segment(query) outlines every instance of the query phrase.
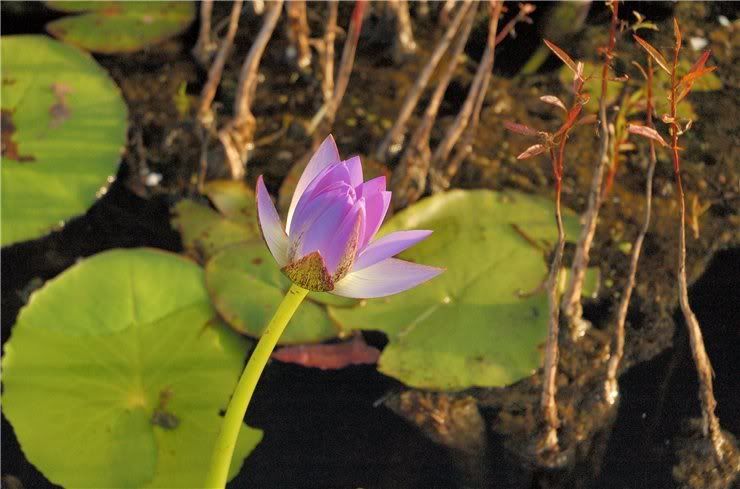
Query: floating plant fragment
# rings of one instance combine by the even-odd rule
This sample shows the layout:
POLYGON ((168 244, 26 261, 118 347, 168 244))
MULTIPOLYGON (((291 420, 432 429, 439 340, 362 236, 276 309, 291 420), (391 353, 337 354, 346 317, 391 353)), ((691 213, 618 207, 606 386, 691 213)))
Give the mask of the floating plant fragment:
MULTIPOLYGON (((261 240, 239 244, 225 248, 208 261, 205 268, 206 285, 214 306, 224 320, 237 331, 258 339, 292 283, 281 271, 267 248, 261 240)), ((280 339, 280 344, 316 343, 340 336, 341 330, 330 320, 323 302, 339 306, 354 305, 356 301, 331 295, 327 293, 311 292, 304 304, 296 312, 280 339)))
POLYGON ((2 37, 2 85, 1 89, 2 123, 2 245, 39 237, 72 216, 82 213, 94 202, 98 191, 106 185, 107 178, 115 173, 126 140, 127 110, 118 88, 108 75, 88 54, 44 36, 23 35, 2 37))
MULTIPOLYGON (((447 266, 447 271, 429 284, 388 298, 365 302, 354 308, 329 307, 330 315, 347 330, 352 328, 383 331, 390 339, 380 358, 378 370, 413 387, 444 390, 459 390, 474 386, 504 386, 530 375, 541 365, 539 346, 545 341, 547 321, 547 301, 542 284, 547 279, 548 267, 542 246, 555 241, 557 232, 552 225, 552 203, 547 199, 516 193, 498 193, 484 190, 468 191, 456 190, 425 199, 392 217, 381 230, 381 235, 404 229, 425 228, 434 230, 434 239, 424 241, 400 255, 408 260, 447 266)), ((569 235, 577 235, 577 220, 569 212, 564 219, 569 235)))
MULTIPOLYGON (((203 272, 196 264, 180 256, 154 250, 112 250, 79 262, 33 294, 29 303, 21 311, 3 355, 3 411, 14 428, 26 457, 53 483, 69 487, 199 487, 222 419, 218 412, 226 406, 242 366, 249 343, 218 322, 203 284, 203 272)), ((260 440, 262 433, 242 424, 232 476, 238 471, 241 462, 260 440)))
POLYGON ((108 54, 134 52, 147 46, 159 43, 182 32, 191 24, 195 17, 195 3, 191 1, 154 2, 150 1, 47 1, 47 6, 59 11, 79 14, 52 21, 46 25, 47 31, 55 37, 65 42, 93 52, 108 54))

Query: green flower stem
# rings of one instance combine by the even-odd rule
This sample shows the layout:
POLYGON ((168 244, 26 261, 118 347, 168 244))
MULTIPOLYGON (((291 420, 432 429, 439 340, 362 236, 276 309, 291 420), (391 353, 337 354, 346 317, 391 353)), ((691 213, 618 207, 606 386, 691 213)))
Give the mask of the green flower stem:
POLYGON ((207 477, 205 487, 209 489, 214 488, 224 488, 238 435, 243 423, 243 419, 255 388, 267 362, 286 326, 309 291, 297 285, 293 284, 278 308, 272 319, 263 333, 244 370, 227 409, 220 432, 216 441, 209 471, 207 477))

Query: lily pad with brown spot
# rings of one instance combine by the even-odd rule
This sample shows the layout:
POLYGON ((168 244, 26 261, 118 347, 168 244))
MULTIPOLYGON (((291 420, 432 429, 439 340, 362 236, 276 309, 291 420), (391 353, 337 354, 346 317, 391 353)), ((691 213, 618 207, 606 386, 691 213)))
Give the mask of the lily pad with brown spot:
POLYGON ((0 88, 2 115, 2 194, 0 198, 2 209, 2 245, 39 237, 71 217, 84 212, 95 200, 97 192, 106 185, 109 176, 114 175, 126 140, 127 110, 118 88, 108 75, 87 53, 44 36, 25 35, 2 37, 2 80, 0 88))
POLYGON ((195 2, 187 1, 171 1, 167 2, 155 1, 49 1, 46 5, 56 10, 79 14, 55 20, 46 25, 47 31, 62 41, 92 52, 109 54, 133 52, 158 43, 181 33, 191 24, 195 17, 195 2))

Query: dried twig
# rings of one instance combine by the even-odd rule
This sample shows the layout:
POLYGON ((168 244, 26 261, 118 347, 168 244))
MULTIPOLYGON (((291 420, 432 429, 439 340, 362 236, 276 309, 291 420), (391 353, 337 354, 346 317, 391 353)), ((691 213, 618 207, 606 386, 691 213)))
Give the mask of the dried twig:
POLYGON ((256 120, 251 111, 252 102, 257 85, 259 64, 267 44, 273 33, 282 9, 283 0, 276 0, 272 3, 272 7, 265 17, 260 31, 252 44, 243 64, 240 73, 234 106, 234 115, 231 121, 219 131, 218 137, 223 146, 233 179, 240 179, 244 177, 245 171, 244 163, 248 152, 251 148, 256 124, 256 120))
POLYGON ((407 0, 390 0, 388 4, 395 14, 397 35, 394 45, 395 58, 399 61, 403 59, 407 56, 415 52, 417 47, 414 37, 409 9, 409 5, 407 0))
POLYGON ((489 84, 495 59, 495 47, 512 32, 517 23, 522 21, 532 22, 528 15, 534 11, 535 7, 530 4, 521 4, 518 14, 506 24, 500 32, 496 32, 498 14, 492 11, 489 27, 489 34, 486 48, 477 73, 483 73, 480 83, 471 85, 468 100, 473 99, 472 114, 468 117, 467 121, 463 121, 465 104, 444 139, 438 147, 432 159, 430 171, 430 183, 432 192, 444 191, 449 188, 451 180, 457 172, 463 160, 471 153, 483 105, 489 84), (462 142, 451 160, 449 154, 456 142, 458 136, 462 125, 462 142))
POLYGON ((455 37, 466 14, 472 7, 471 0, 463 0, 463 4, 454 19, 437 45, 427 63, 417 78, 413 86, 407 94, 393 125, 376 150, 375 155, 380 162, 386 158, 389 148, 400 143, 403 137, 408 120, 411 116, 416 105, 434 71, 455 37))
MULTIPOLYGON (((649 229, 651 217, 653 177, 657 160, 654 141, 650 139, 649 160, 645 188, 645 214, 642 227, 632 247, 629 272, 626 285, 618 307, 614 341, 614 345, 607 366, 607 372, 605 386, 605 398, 610 405, 616 401, 619 392, 617 378, 618 369, 624 354, 625 334, 625 325, 628 308, 635 283, 635 279, 642 246, 645 237, 649 229)), ((646 84, 646 126, 654 129, 653 118, 653 73, 652 60, 648 56, 648 64, 646 84)))
POLYGON ((311 52, 309 44, 309 40, 310 30, 308 25, 306 4, 305 0, 289 0, 286 5, 286 10, 288 22, 287 25, 288 37, 295 50, 295 58, 298 68, 302 70, 308 68, 311 63, 311 52))
POLYGON ((328 5, 329 12, 324 36, 323 49, 323 64, 322 91, 325 102, 331 99, 334 91, 334 70, 335 42, 337 25, 338 9, 338 0, 329 0, 328 5))
POLYGON ((322 106, 309 124, 308 133, 315 133, 317 139, 323 139, 333 125, 337 111, 345 93, 352 70, 362 25, 367 4, 367 0, 356 0, 352 14, 337 74, 336 81, 332 95, 322 106))
POLYGON ((235 0, 232 6, 227 34, 221 42, 218 52, 209 70, 207 81, 202 90, 198 106, 198 117, 201 123, 206 127, 210 127, 213 122, 213 118, 211 106, 222 77, 223 71, 237 31, 243 0, 235 0))
POLYGON ((458 65, 460 56, 468 39, 473 24, 476 8, 470 8, 467 13, 455 44, 452 48, 449 61, 434 91, 420 123, 416 129, 401 159, 392 176, 391 187, 394 193, 394 208, 399 209, 417 200, 424 190, 431 157, 431 151, 429 145, 429 137, 445 92, 458 65))
POLYGON ((583 217, 584 223, 578 240, 571 271, 571 279, 563 296, 561 306, 565 315, 569 320, 571 338, 576 339, 583 335, 586 325, 582 318, 582 311, 581 298, 586 269, 589 263, 589 256, 595 233, 600 207, 602 203, 602 182, 605 168, 609 165, 609 138, 607 114, 607 82, 616 43, 617 28, 619 23, 618 14, 618 0, 610 2, 612 13, 609 35, 609 45, 604 51, 604 61, 601 74, 601 90, 599 102, 599 119, 601 127, 599 151, 589 192, 587 209, 583 217))
POLYGON ((198 38, 194 47, 192 53, 196 60, 203 66, 207 66, 213 54, 217 48, 217 44, 211 37, 211 23, 213 0, 202 0, 200 8, 200 26, 198 38))

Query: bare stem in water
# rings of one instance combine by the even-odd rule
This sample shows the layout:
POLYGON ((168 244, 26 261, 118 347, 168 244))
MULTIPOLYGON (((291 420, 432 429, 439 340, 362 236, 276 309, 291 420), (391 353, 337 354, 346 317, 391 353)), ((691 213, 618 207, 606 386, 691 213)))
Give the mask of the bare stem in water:
POLYGON ((311 63, 311 52, 309 44, 309 38, 310 30, 308 25, 306 4, 305 0, 291 0, 286 5, 288 37, 295 50, 296 56, 296 64, 299 69, 305 69, 309 67, 311 63))
MULTIPOLYGON (((630 261, 630 268, 625 289, 618 307, 614 343, 607 367, 607 373, 605 385, 605 399, 611 404, 615 402, 618 396, 618 386, 617 377, 619 366, 624 354, 625 334, 625 325, 628 308, 635 283, 635 279, 642 246, 650 225, 652 204, 652 192, 654 171, 657 161, 654 141, 649 139, 649 160, 645 188, 645 214, 642 227, 633 245, 630 261)), ((646 125, 654 130, 653 117, 653 74, 652 59, 648 56, 648 64, 646 86, 646 125)))
POLYGON ((601 90, 599 104, 600 138, 599 150, 589 193, 587 209, 584 215, 584 224, 578 240, 571 271, 571 279, 562 298, 562 305, 563 311, 569 321, 572 339, 576 339, 583 334, 583 327, 581 298, 586 269, 589 263, 589 256, 595 233, 598 216, 602 201, 602 184, 604 172, 609 163, 609 136, 607 114, 607 81, 609 77, 609 72, 614 53, 618 23, 618 1, 611 1, 611 7, 612 13, 609 36, 609 43, 604 54, 605 58, 601 75, 601 90))
POLYGON ((192 53, 196 60, 203 66, 207 66, 213 53, 216 49, 217 45, 211 37, 211 20, 212 16, 213 0, 202 0, 200 8, 200 26, 198 38, 194 47, 192 53))

